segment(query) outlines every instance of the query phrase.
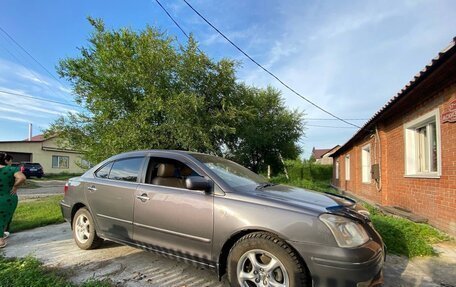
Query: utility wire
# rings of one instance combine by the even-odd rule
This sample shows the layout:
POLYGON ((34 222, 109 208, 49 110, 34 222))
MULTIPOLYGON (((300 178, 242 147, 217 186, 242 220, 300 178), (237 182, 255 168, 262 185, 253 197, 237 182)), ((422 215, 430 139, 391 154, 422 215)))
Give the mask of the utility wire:
MULTIPOLYGON (((321 107, 317 104, 308 99, 292 88, 278 77, 260 64, 245 52, 218 29, 210 22, 190 4, 185 0, 183 0, 190 8, 210 26, 216 31, 232 45, 250 60, 267 73, 274 78, 279 82, 285 87, 298 96, 310 104, 329 115, 345 123, 355 127, 360 128, 361 127, 341 118, 321 107)), ((166 10, 160 3, 159 5, 165 10, 166 10)), ((160 0, 156 0, 157 4, 160 0)))
POLYGON ((75 107, 80 108, 80 106, 75 105, 66 103, 53 100, 40 98, 38 97, 31 96, 17 93, 10 92, 2 90, 0 90, 0 93, 12 95, 19 96, 21 97, 33 99, 42 101, 55 103, 63 105, 75 107))
POLYGON ((58 82, 64 86, 57 77, 56 77, 43 65, 32 55, 20 44, 6 31, 1 27, 0 26, 0 31, 1 31, 12 41, 24 52, 31 58, 42 68, 53 78, 58 82))
MULTIPOLYGON (((308 120, 325 121, 332 121, 337 120, 339 119, 329 118, 305 118, 304 116, 304 120, 308 120)), ((368 119, 351 118, 346 118, 343 120, 352 121, 367 121, 368 119)))
POLYGON ((344 126, 334 126, 318 125, 306 124, 305 127, 310 127, 327 128, 339 128, 337 129, 343 128, 347 128, 351 129, 354 128, 358 128, 354 126, 350 127, 344 126))

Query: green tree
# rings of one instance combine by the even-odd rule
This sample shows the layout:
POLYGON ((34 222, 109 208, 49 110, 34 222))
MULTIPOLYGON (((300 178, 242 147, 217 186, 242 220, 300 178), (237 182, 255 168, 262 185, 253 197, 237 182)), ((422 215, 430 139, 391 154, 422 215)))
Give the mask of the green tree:
POLYGON ((122 152, 141 149, 180 149, 228 156, 258 172, 270 163, 277 172, 281 165, 280 155, 285 159, 295 159, 300 151, 296 143, 299 137, 303 134, 302 113, 288 110, 284 105, 279 91, 271 88, 257 89, 236 82, 236 62, 228 59, 214 61, 197 49, 197 44, 192 38, 183 46, 164 33, 150 26, 139 32, 125 28, 118 30, 107 30, 102 21, 88 18, 94 29, 87 46, 81 47, 78 57, 62 59, 58 67, 58 74, 70 81, 77 102, 84 108, 83 112, 63 116, 51 125, 48 134, 59 134, 62 146, 80 150, 90 162, 96 163, 112 155, 122 152))
POLYGON ((84 112, 59 118, 48 130, 49 134, 57 133, 63 138, 62 145, 75 147, 84 152, 87 159, 92 162, 97 162, 114 154, 128 150, 158 148, 169 149, 180 149, 222 154, 220 149, 226 137, 234 133, 239 95, 236 92, 235 72, 236 62, 226 59, 214 62, 198 50, 196 42, 191 37, 186 45, 180 45, 160 31, 151 27, 139 32, 124 28, 117 31, 107 30, 102 21, 88 18, 95 30, 89 39, 89 45, 81 48, 79 57, 63 59, 58 68, 59 74, 71 82, 77 102, 85 108, 84 112))
POLYGON ((296 159, 299 155, 301 151, 297 143, 299 139, 303 134, 303 113, 296 110, 291 111, 285 107, 283 100, 279 91, 271 87, 264 89, 253 88, 241 84, 238 88, 238 92, 243 98, 243 113, 241 118, 237 123, 236 132, 231 139, 228 145, 230 154, 229 156, 256 172, 264 171, 268 164, 272 166, 274 172, 279 172, 283 166, 282 159, 296 159))

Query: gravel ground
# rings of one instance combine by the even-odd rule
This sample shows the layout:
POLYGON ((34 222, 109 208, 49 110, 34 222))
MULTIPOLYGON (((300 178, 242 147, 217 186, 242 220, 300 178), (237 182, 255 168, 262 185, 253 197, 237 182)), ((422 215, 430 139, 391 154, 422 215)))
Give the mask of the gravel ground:
MULTIPOLYGON (((123 246, 110 242, 106 242, 101 249, 88 251, 80 250, 73 241, 70 228, 68 223, 63 223, 12 234, 7 247, 1 251, 6 257, 23 257, 29 255, 36 257, 47 266, 60 268, 66 271, 70 279, 75 283, 79 283, 91 278, 101 279, 108 278, 118 286, 125 286, 188 287, 192 286, 199 287, 225 287, 229 286, 225 279, 219 282, 216 274, 211 271, 198 268, 184 262, 180 262, 134 248, 123 246)), ((456 243, 445 243, 436 245, 436 249, 443 253, 438 257, 423 257, 410 260, 404 257, 392 255, 388 255, 385 265, 385 286, 395 287, 406 286, 447 287, 456 286, 456 243)))

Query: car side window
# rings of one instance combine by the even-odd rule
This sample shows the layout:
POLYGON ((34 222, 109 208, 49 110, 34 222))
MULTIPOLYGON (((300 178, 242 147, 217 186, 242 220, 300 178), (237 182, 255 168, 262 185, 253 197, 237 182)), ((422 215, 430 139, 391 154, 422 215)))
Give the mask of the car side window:
POLYGON ((140 157, 136 157, 134 158, 123 159, 115 161, 112 167, 108 177, 109 179, 125 181, 136 182, 139 175, 139 172, 141 168, 144 158, 140 157))
POLYGON ((98 169, 95 173, 95 176, 101 178, 108 178, 109 174, 113 164, 113 162, 109 162, 111 163, 105 164, 102 168, 98 169))
POLYGON ((157 185, 179 188, 186 188, 185 181, 187 177, 192 176, 200 176, 199 174, 185 164, 177 160, 166 158, 161 158, 155 157, 150 159, 148 169, 146 176, 146 183, 157 185))

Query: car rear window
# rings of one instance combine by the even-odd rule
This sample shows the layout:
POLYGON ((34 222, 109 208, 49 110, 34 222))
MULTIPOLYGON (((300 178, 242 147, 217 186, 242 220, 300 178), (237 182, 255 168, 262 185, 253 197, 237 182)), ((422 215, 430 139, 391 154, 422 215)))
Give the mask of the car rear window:
POLYGON ((23 165, 27 166, 25 167, 40 168, 41 166, 41 164, 37 163, 27 163, 23 165))

